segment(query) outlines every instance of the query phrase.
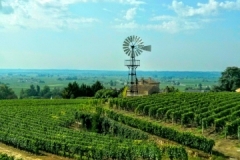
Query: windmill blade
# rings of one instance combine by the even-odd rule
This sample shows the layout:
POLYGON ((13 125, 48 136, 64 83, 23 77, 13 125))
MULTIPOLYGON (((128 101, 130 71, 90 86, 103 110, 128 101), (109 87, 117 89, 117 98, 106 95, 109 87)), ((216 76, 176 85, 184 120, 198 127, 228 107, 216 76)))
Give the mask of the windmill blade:
POLYGON ((129 41, 128 36, 124 41, 124 43, 130 43, 130 39, 129 41))
POLYGON ((137 46, 139 50, 140 49, 141 49, 145 46, 143 45, 139 45, 137 46))
POLYGON ((139 52, 141 52, 141 48, 139 48, 135 49, 139 52))
POLYGON ((140 50, 136 50, 137 56, 141 54, 140 50))
POLYGON ((131 55, 131 51, 129 49, 127 52, 128 57, 129 56, 131 55))
POLYGON ((124 42, 125 43, 130 43, 130 42, 127 37, 124 42))
POLYGON ((137 50, 141 53, 144 52, 140 49, 137 50))
POLYGON ((140 39, 140 37, 136 37, 136 41, 137 43, 140 39))
POLYGON ((138 56, 138 53, 136 49, 134 52, 135 56, 138 56))
POLYGON ((141 48, 141 49, 145 51, 149 51, 150 53, 151 49, 151 45, 147 45, 149 46, 145 46, 141 48))
POLYGON ((131 38, 129 37, 127 37, 128 42, 131 43, 131 38))
POLYGON ((140 37, 137 37, 136 35, 135 41, 135 45, 138 45, 141 41, 140 37))
POLYGON ((130 51, 130 49, 129 48, 125 48, 124 51, 125 52, 130 51))
POLYGON ((130 42, 131 43, 132 42, 132 38, 133 37, 129 36, 128 39, 130 42))
POLYGON ((124 52, 126 51, 124 50, 129 50, 129 48, 127 47, 123 47, 124 52))
POLYGON ((125 42, 124 42, 123 46, 129 46, 129 43, 125 42))
POLYGON ((124 50, 125 53, 127 50, 131 50, 127 47, 126 47, 122 49, 124 50))
POLYGON ((123 51, 126 52, 124 53, 128 55, 128 50, 123 51))
POLYGON ((142 40, 139 36, 138 39, 138 44, 142 42, 142 40))
POLYGON ((138 44, 139 45, 143 45, 143 41, 139 41, 138 44))
POLYGON ((136 41, 135 40, 135 39, 134 35, 130 36, 132 37, 132 42, 136 41))
POLYGON ((135 42, 136 38, 137 37, 133 35, 132 38, 133 36, 133 42, 135 42))
POLYGON ((126 54, 129 50, 130 49, 124 49, 124 51, 126 54))

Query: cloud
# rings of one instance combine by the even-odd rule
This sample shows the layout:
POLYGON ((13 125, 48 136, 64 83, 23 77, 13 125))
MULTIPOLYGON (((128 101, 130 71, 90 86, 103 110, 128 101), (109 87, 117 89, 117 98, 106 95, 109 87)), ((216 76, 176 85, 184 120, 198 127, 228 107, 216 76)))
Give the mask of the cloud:
POLYGON ((209 0, 208 3, 197 3, 197 7, 193 7, 186 5, 182 2, 181 1, 173 0, 171 5, 170 8, 174 10, 179 16, 187 17, 198 16, 203 16, 214 15, 218 13, 220 9, 229 10, 240 10, 240 0, 232 1, 227 1, 219 2, 215 0, 209 0))
POLYGON ((113 2, 117 2, 123 4, 136 5, 146 4, 145 3, 144 1, 136 0, 104 0, 106 1, 113 2))
POLYGON ((57 29, 59 30, 67 28, 72 29, 77 29, 81 25, 94 23, 99 21, 98 19, 91 17, 83 17, 72 14, 68 9, 70 5, 77 3, 83 2, 87 2, 87 0, 30 0, 32 1, 24 0, 0 0, 1 7, 0 18, 0 26, 4 26, 4 28, 44 28, 57 29))
POLYGON ((231 10, 240 10, 240 0, 236 0, 238 1, 230 1, 220 2, 219 5, 221 8, 231 10))
POLYGON ((156 16, 151 18, 151 21, 162 21, 169 20, 173 20, 175 17, 167 15, 159 15, 161 16, 156 16))
POLYGON ((180 16, 188 17, 198 15, 208 15, 215 14, 217 12, 218 8, 218 2, 217 2, 214 0, 209 0, 209 2, 205 4, 199 3, 197 3, 197 8, 196 8, 189 6, 183 4, 183 2, 179 2, 175 0, 172 3, 172 4, 171 8, 180 16))
POLYGON ((136 14, 136 8, 129 8, 131 9, 127 10, 126 15, 123 17, 127 20, 132 20, 136 14))
POLYGON ((114 28, 121 29, 134 29, 139 28, 139 26, 136 22, 132 21, 133 22, 123 23, 119 24, 114 26, 114 28))
POLYGON ((185 31, 197 29, 201 28, 201 25, 200 27, 199 23, 192 21, 187 21, 175 19, 173 19, 169 21, 163 21, 159 23, 145 24, 139 24, 134 21, 129 22, 125 23, 121 23, 117 25, 114 26, 114 28, 119 29, 130 29, 147 30, 154 30, 160 32, 176 33, 181 31, 185 31))
POLYGON ((152 17, 150 20, 152 23, 145 26, 146 29, 151 29, 158 31, 166 31, 172 33, 176 33, 176 32, 192 30, 199 29, 203 28, 206 23, 210 23, 217 20, 217 18, 216 17, 221 10, 240 10, 240 0, 232 1, 227 1, 219 2, 215 0, 210 0, 206 3, 197 3, 195 7, 190 6, 186 5, 182 2, 181 1, 173 0, 169 8, 174 11, 177 15, 160 15, 152 17))
POLYGON ((145 4, 145 2, 136 0, 120 0, 121 3, 125 3, 133 5, 136 5, 145 4))
POLYGON ((106 8, 104 8, 101 10, 108 12, 112 12, 112 11, 106 8))
POLYGON ((0 0, 0 13, 5 14, 9 14, 13 13, 13 8, 9 6, 5 6, 4 3, 2 5, 2 0, 0 0))

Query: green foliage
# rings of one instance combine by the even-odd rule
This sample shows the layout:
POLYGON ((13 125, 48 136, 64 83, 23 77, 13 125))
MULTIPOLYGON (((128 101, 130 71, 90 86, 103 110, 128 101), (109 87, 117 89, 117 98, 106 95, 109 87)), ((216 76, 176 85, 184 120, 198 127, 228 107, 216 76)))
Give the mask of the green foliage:
POLYGON ((240 141, 240 126, 238 126, 238 138, 240 141))
POLYGON ((234 135, 238 134, 238 128, 240 125, 240 118, 237 119, 226 125, 226 135, 234 135))
POLYGON ((10 89, 7 85, 3 84, 0 84, 0 99, 17 99, 17 96, 16 95, 11 88, 10 89))
POLYGON ((0 160, 23 160, 21 159, 15 159, 15 157, 13 156, 9 156, 6 154, 0 153, 0 160))
POLYGON ((102 89, 105 87, 98 81, 97 81, 91 86, 90 86, 83 84, 79 87, 78 83, 76 81, 72 83, 69 83, 67 87, 66 86, 62 92, 62 97, 66 99, 81 97, 93 97, 97 91, 102 89))
MULTIPOLYGON (((220 93, 211 92, 207 93, 172 93, 155 95, 143 97, 125 98, 116 98, 109 101, 112 109, 113 108, 121 109, 134 112, 137 114, 148 116, 157 120, 162 120, 166 122, 178 123, 186 127, 192 126, 205 129, 210 128, 215 129, 216 132, 220 132, 225 131, 226 124, 231 124, 234 120, 239 119, 240 115, 240 104, 239 106, 240 97, 238 93, 222 92, 220 93)), ((236 135, 237 133, 236 129, 230 132, 224 132, 230 135, 236 135)))
POLYGON ((173 86, 169 87, 170 86, 166 86, 164 89, 164 92, 169 93, 174 92, 178 92, 180 91, 173 86))
POLYGON ((219 78, 219 82, 220 84, 219 85, 214 87, 213 90, 214 91, 234 91, 238 88, 240 88, 240 68, 236 67, 228 67, 221 73, 221 77, 219 78))
POLYGON ((134 129, 126 125, 120 123, 109 118, 103 116, 99 116, 101 115, 103 110, 102 109, 101 107, 97 107, 98 114, 87 114, 83 113, 81 116, 80 114, 78 119, 81 120, 83 125, 89 130, 95 131, 95 132, 104 134, 108 134, 124 138, 137 139, 135 140, 145 139, 145 141, 148 137, 147 133, 145 133, 140 130, 134 129))
POLYGON ((113 98, 118 97, 118 93, 117 90, 109 89, 102 89, 98 90, 95 94, 95 98, 113 98))
POLYGON ((125 87, 120 88, 118 92, 118 97, 125 98, 127 95, 128 86, 123 86, 125 87))
POLYGON ((30 85, 30 88, 28 89, 22 89, 20 93, 20 99, 29 98, 36 99, 43 98, 48 99, 52 97, 55 98, 57 97, 58 99, 60 96, 62 91, 58 88, 55 88, 51 91, 49 86, 44 86, 42 90, 41 90, 40 86, 36 85, 38 86, 30 85))
POLYGON ((194 148, 210 153, 215 143, 213 140, 206 139, 205 137, 196 136, 191 133, 187 132, 179 132, 176 130, 166 127, 160 125, 156 123, 152 123, 141 119, 139 119, 122 114, 109 110, 105 110, 105 115, 112 119, 113 119, 124 124, 140 129, 151 134, 153 134, 179 143, 189 147, 194 148))
POLYGON ((182 125, 189 124, 191 122, 193 122, 194 118, 194 113, 193 112, 190 112, 182 114, 181 119, 181 123, 182 125))
MULTIPOLYGON (((162 149, 155 145, 155 143, 143 140, 134 140, 89 132, 77 131, 69 128, 76 120, 85 119, 83 123, 89 128, 98 128, 98 123, 90 123, 92 122, 96 122, 99 117, 95 112, 95 107, 88 106, 89 102, 89 99, 67 100, 62 99, 60 100, 27 100, 3 101, 0 106, 0 141, 8 145, 34 153, 38 154, 40 150, 67 157, 81 159, 157 159, 161 159, 162 155, 162 149)), ((110 133, 114 133, 111 127, 123 132, 125 136, 132 131, 129 127, 116 123, 106 118, 104 124, 111 124, 109 130, 110 133)), ((135 135, 131 133, 133 137, 135 135)))
POLYGON ((170 160, 177 159, 182 160, 186 160, 188 159, 188 155, 186 151, 183 147, 169 146, 168 146, 164 148, 164 152, 167 152, 167 154, 170 160))
MULTIPOLYGON (((171 157, 172 155, 180 157, 178 159, 187 160, 187 157, 182 156, 187 152, 180 147, 174 146, 162 146, 160 149, 154 142, 146 140, 148 135, 141 131, 122 124, 106 117, 100 117, 103 113, 103 108, 89 106, 89 99, 66 100, 62 99, 59 100, 27 100, 3 101, 0 106, 0 141, 8 145, 37 154, 41 151, 47 152, 66 157, 78 159, 131 159, 133 160, 138 159, 159 160, 164 156, 171 157), (92 131, 101 131, 102 134, 91 132, 79 131, 68 128, 77 121, 81 121, 81 124, 92 131)), ((8 160, 14 160, 4 155, 0 154, 0 160, 1 156, 8 160)))

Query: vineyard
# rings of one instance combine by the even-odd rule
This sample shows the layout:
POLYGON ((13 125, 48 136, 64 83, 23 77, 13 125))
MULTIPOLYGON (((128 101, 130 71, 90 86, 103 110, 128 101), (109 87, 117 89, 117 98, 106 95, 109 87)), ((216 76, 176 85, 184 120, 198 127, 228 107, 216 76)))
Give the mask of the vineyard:
POLYGON ((165 94, 148 97, 135 98, 129 99, 116 99, 110 100, 109 106, 112 108, 114 104, 118 109, 122 109, 134 112, 137 114, 148 116, 157 120, 179 124, 183 126, 199 127, 203 129, 203 130, 212 127, 214 128, 215 132, 224 132, 226 136, 230 136, 237 135, 239 131, 238 129, 240 125, 240 98, 239 94, 233 93, 207 93, 203 94, 195 93, 177 93, 175 94, 165 94))
MULTIPOLYGON (((138 97, 122 99, 117 98, 109 100, 109 108, 128 111, 133 113, 136 115, 146 116, 160 123, 158 124, 149 124, 145 121, 136 123, 131 123, 131 120, 128 120, 123 122, 159 136, 177 142, 186 146, 207 152, 211 152, 212 148, 214 145, 214 141, 201 136, 197 136, 191 133, 187 132, 182 133, 174 129, 161 126, 161 122, 168 123, 185 128, 192 128, 201 129, 202 133, 210 131, 215 134, 222 135, 226 138, 237 139, 240 135, 240 95, 236 93, 175 93, 171 94, 164 94, 145 97, 138 97), (144 123, 141 126, 140 123, 144 123)), ((110 110, 106 110, 111 118, 125 116, 123 115, 115 114, 110 110)), ((131 119, 131 117, 127 118, 131 119)))
POLYGON ((240 107, 240 95, 233 93, 174 93, 172 94, 164 94, 142 97, 106 99, 46 100, 5 100, 0 102, 0 141, 8 145, 36 154, 40 154, 46 152, 61 156, 77 159, 181 159, 185 160, 189 158, 185 147, 199 150, 207 154, 211 155, 216 141, 199 134, 183 131, 163 124, 169 124, 183 128, 195 128, 199 130, 203 133, 211 130, 215 134, 222 135, 226 138, 237 139, 240 134, 240 115, 239 111, 240 107), (154 135, 174 142, 174 144, 166 144, 160 145, 148 137, 154 135), (143 119, 145 117, 151 118, 149 120, 143 119))
POLYGON ((171 159, 188 159, 187 153, 183 147, 170 145, 159 146, 152 141, 148 140, 148 135, 139 130, 130 127, 116 122, 112 119, 101 117, 97 114, 95 107, 92 106, 91 100, 85 99, 79 100, 27 100, 1 101, 0 110, 0 141, 8 145, 37 154, 39 154, 43 151, 66 157, 77 159, 160 159, 168 156, 171 159), (74 130, 69 127, 76 122, 81 122, 85 129, 81 130, 74 130))

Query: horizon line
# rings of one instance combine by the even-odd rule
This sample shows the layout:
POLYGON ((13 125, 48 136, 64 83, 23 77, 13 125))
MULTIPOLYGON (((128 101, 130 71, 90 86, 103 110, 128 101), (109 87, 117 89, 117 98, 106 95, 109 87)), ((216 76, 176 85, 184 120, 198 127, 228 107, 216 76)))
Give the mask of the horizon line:
MULTIPOLYGON (((115 70, 99 69, 100 70, 96 69, 66 69, 68 68, 64 69, 40 69, 42 68, 35 69, 37 68, 33 69, 27 68, 29 69, 20 68, 12 69, 14 68, 7 69, 9 68, 4 68, 0 69, 0 71, 7 70, 16 70, 14 71, 19 70, 19 71, 24 70, 33 70, 38 71, 43 70, 48 71, 52 70, 59 71, 111 71, 124 72, 128 72, 128 70, 115 70)), ((145 72, 222 72, 222 71, 206 70, 138 70, 136 71, 145 72)))

